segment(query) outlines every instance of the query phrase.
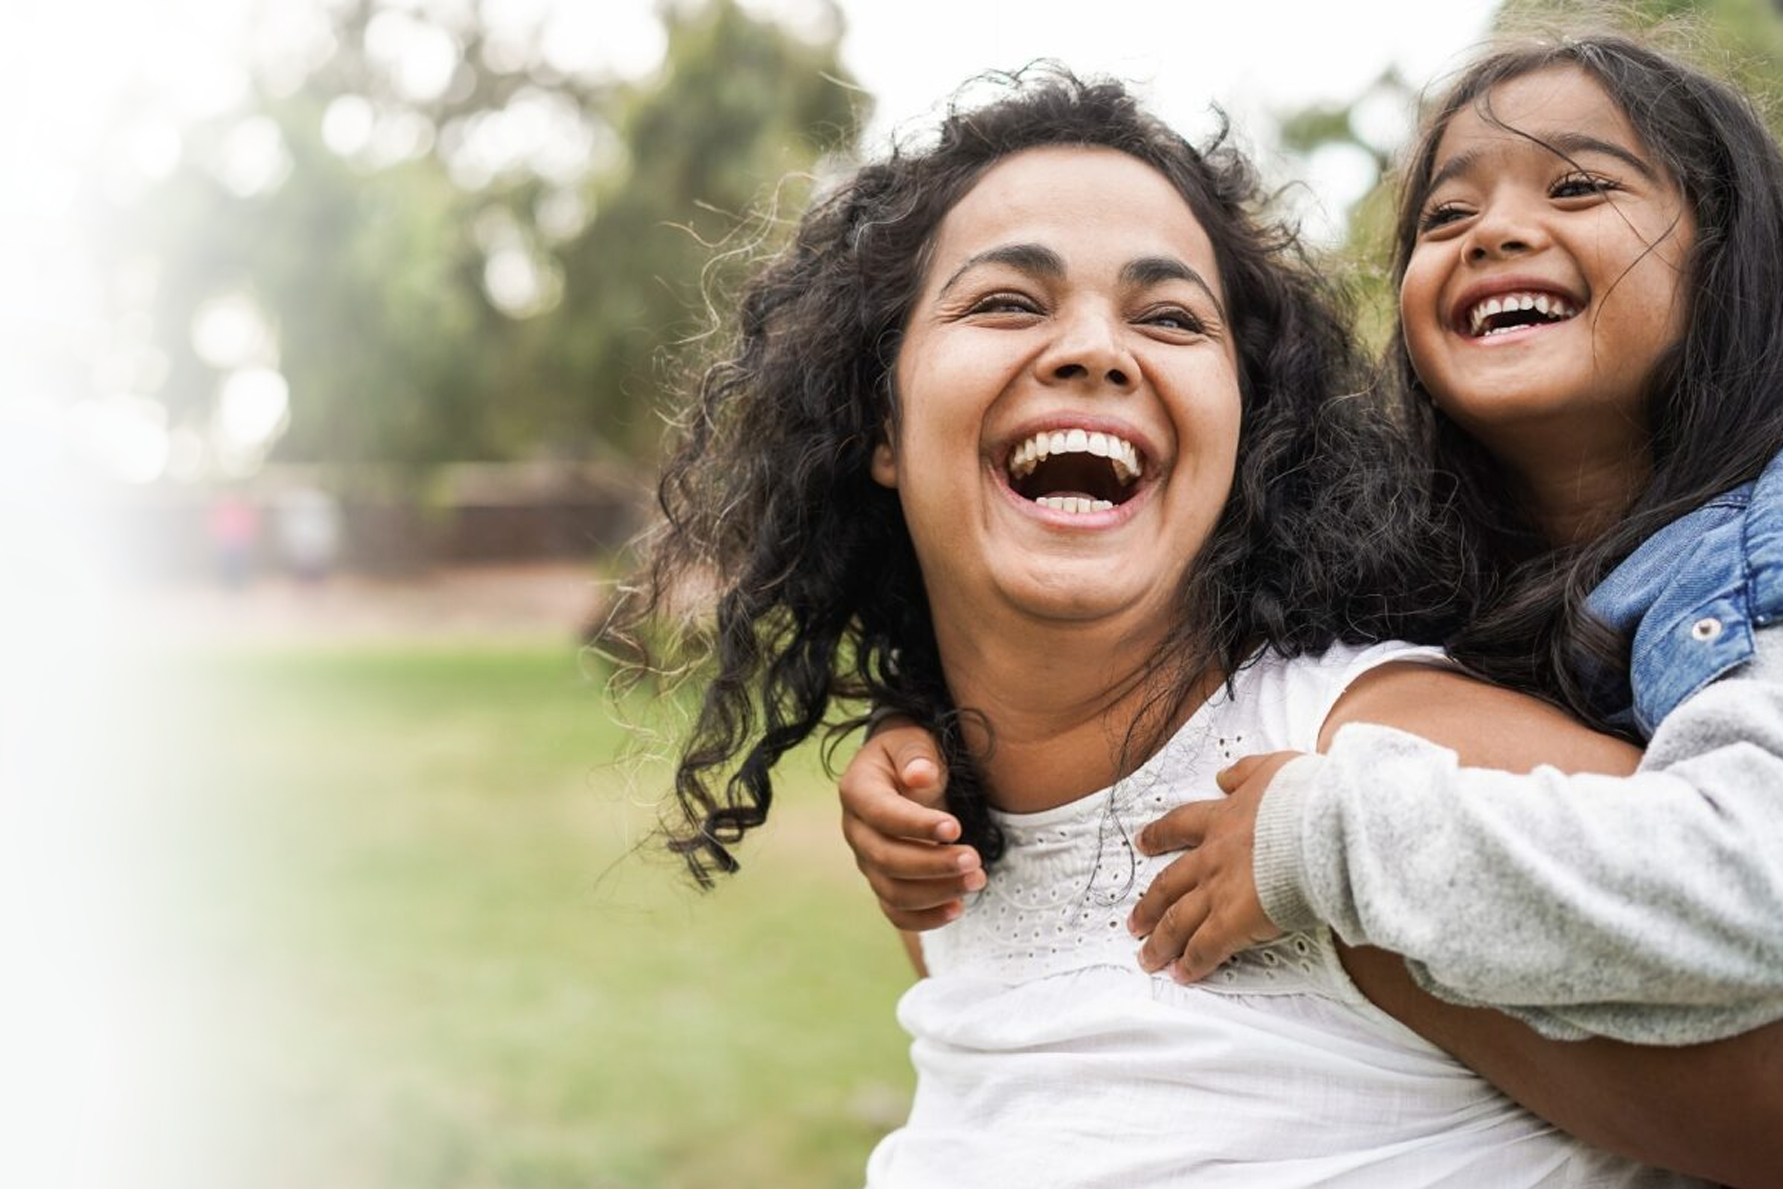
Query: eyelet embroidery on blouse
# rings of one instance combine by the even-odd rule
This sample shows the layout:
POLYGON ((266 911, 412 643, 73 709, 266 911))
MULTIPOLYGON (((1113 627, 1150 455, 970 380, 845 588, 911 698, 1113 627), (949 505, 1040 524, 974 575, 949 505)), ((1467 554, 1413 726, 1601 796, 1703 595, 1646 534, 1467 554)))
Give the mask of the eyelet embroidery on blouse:
MULTIPOLYGON (((939 974, 957 962, 1013 983, 1094 966, 1113 966, 1137 972, 1140 942, 1129 935, 1125 922, 1143 892, 1175 855, 1145 856, 1133 846, 1132 833, 1174 804, 1213 796, 1211 777, 1165 789, 1156 775, 1130 778, 1104 795, 1086 798, 1030 827, 1014 820, 1003 825, 1010 847, 983 890, 968 899, 966 913, 952 924, 923 935, 930 968, 939 974)), ((1232 957, 1203 986, 1224 993, 1330 992, 1330 944, 1317 936, 1296 934, 1232 957)), ((1177 738, 1170 747, 1195 746, 1204 758, 1200 763, 1172 765, 1178 773, 1190 768, 1212 773, 1215 757, 1228 763, 1247 752, 1243 734, 1215 734, 1211 727, 1197 739, 1177 738)), ((1152 977, 1170 982, 1167 971, 1152 977)))

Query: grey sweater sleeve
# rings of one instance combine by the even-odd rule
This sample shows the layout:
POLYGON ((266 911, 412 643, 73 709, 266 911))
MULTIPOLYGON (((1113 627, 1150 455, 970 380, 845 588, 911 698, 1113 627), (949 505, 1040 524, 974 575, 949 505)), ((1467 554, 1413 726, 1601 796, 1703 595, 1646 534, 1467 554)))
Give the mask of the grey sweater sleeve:
POLYGON ((1453 752, 1402 732, 1360 724, 1340 730, 1328 755, 1298 759, 1278 772, 1259 809, 1254 870, 1265 910, 1284 930, 1328 923, 1347 941, 1400 952, 1418 984, 1445 1001, 1504 1010, 1552 1038, 1599 1035, 1648 1044, 1686 1044, 1732 1035, 1783 1017, 1783 626, 1758 632, 1758 658, 1680 705, 1659 727, 1639 771, 1629 778, 1567 774, 1545 767, 1526 775, 1460 767, 1453 752))

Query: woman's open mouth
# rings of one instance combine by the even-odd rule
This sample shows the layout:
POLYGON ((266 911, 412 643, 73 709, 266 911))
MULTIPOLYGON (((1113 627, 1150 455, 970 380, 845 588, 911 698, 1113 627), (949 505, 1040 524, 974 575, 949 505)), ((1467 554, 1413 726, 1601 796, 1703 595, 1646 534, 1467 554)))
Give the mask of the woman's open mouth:
POLYGON ((1144 473, 1144 457, 1136 445, 1112 433, 1075 428, 1040 431, 1016 444, 1008 456, 1007 475, 1009 486, 1017 495, 1052 511, 1081 515, 1113 510, 1132 498, 1144 473))
POLYGON ((1460 328, 1472 338, 1485 339, 1530 327, 1566 321, 1576 316, 1579 309, 1570 300, 1554 293, 1533 290, 1496 294, 1478 301, 1460 312, 1460 328))

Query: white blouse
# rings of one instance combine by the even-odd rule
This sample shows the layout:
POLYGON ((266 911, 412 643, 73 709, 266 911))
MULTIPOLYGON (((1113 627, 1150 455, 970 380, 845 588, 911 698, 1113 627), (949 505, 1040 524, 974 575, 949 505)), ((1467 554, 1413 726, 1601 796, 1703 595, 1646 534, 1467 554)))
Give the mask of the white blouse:
POLYGON ((1131 845, 1136 830, 1177 803, 1219 797, 1213 774, 1242 755, 1286 749, 1315 751, 1319 729, 1342 690, 1368 670, 1394 660, 1440 663, 1438 651, 1391 643, 1290 660, 1266 654, 1202 707, 1155 757, 1114 787, 1042 813, 996 815, 1009 843, 1006 854, 958 921, 922 936, 929 975, 903 995, 897 1014, 910 1035, 918 1082, 909 1121, 878 1144, 868 1164, 868 1189, 954 1189, 958 1187, 1343 1186, 1640 1187, 1701 1184, 1589 1148, 1522 1109, 1465 1067, 1369 1003, 1342 970, 1328 931, 1293 935, 1239 956, 1200 984, 1185 987, 1139 969, 1125 922, 1139 896, 1172 856, 1143 857, 1131 845))

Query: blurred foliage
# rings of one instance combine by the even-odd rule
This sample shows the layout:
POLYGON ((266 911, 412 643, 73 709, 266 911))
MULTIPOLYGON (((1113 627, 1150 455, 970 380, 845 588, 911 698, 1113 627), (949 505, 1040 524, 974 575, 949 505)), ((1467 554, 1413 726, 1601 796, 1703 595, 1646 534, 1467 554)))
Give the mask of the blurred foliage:
MULTIPOLYGON (((1493 21, 1493 36, 1557 36, 1587 31, 1624 30, 1679 55, 1743 89, 1779 136, 1783 139, 1783 5, 1762 0, 1505 0, 1493 21)), ((1384 144, 1363 134, 1357 116, 1367 104, 1392 103, 1411 113, 1442 91, 1447 79, 1440 77, 1419 90, 1391 69, 1347 103, 1319 105, 1279 115, 1283 147, 1304 159, 1326 145, 1358 146, 1376 161, 1377 181, 1348 211, 1345 236, 1334 253, 1333 265, 1349 273, 1358 300, 1361 332, 1375 345, 1383 344, 1394 323, 1395 300, 1387 275, 1397 194, 1393 173, 1398 157, 1410 144, 1384 144)))
POLYGON ((468 5, 447 38, 459 56, 448 86, 423 102, 373 46, 378 20, 428 21, 414 6, 359 0, 333 7, 333 52, 294 89, 261 84, 251 109, 189 132, 182 166, 145 195, 119 227, 116 259, 154 262, 156 334, 172 365, 162 393, 173 425, 208 431, 221 375, 193 350, 193 316, 218 295, 245 295, 270 322, 290 394, 290 422, 273 455, 282 460, 339 464, 341 476, 395 473, 412 493, 432 466, 446 461, 623 455, 648 461, 661 431, 656 412, 673 348, 705 323, 702 277, 722 239, 771 237, 775 225, 763 215, 777 178, 818 170, 827 154, 851 152, 869 107, 837 61, 842 18, 832 6, 826 28, 793 32, 723 0, 662 6, 666 59, 645 79, 562 73, 540 54, 498 53, 468 5), (289 167, 263 187, 228 184, 227 151, 245 127, 265 137, 270 124, 289 167), (501 119, 532 135, 539 160, 486 160, 501 119), (328 121, 365 124, 364 148, 346 152, 323 136, 328 121))
POLYGON ((183 1071, 216 1097, 214 1114, 196 1118, 195 1168, 171 1184, 279 1189, 632 1189, 636 1187, 816 1189, 859 1182, 868 1151, 907 1112, 912 1076, 893 1009, 911 971, 836 830, 834 789, 807 748, 786 762, 771 826, 718 894, 700 897, 648 832, 667 772, 655 761, 621 762, 629 743, 617 722, 590 712, 606 672, 558 643, 504 645, 389 642, 309 651, 261 645, 186 656, 154 674, 161 697, 145 740, 182 759, 157 806, 188 897, 180 918, 203 990, 203 1039, 183 1071))

